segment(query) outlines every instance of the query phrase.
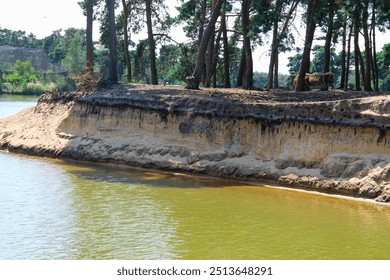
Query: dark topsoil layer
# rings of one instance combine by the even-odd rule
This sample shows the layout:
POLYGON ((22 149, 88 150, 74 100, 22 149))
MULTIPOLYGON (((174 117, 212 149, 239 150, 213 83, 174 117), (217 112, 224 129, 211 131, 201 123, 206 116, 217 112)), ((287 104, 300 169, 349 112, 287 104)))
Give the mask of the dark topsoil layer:
POLYGON ((385 104, 390 92, 362 92, 350 91, 346 92, 338 90, 334 91, 322 91, 296 92, 284 90, 262 91, 250 91, 238 89, 215 89, 187 90, 182 87, 117 84, 92 93, 75 92, 71 93, 53 93, 42 96, 39 102, 65 102, 77 99, 77 104, 83 104, 91 106, 114 107, 121 109, 129 107, 155 111, 159 113, 163 121, 169 114, 213 117, 222 117, 244 119, 251 119, 276 123, 284 120, 328 124, 334 124, 379 127, 383 129, 390 127, 389 118, 378 112, 378 114, 369 114, 365 113, 372 107, 370 99, 363 99, 369 97, 383 97, 385 104))
POLYGON ((368 97, 373 96, 382 96, 389 95, 390 92, 381 92, 345 91, 338 90, 330 91, 320 91, 316 90, 305 92, 296 92, 282 89, 269 91, 259 90, 228 89, 222 88, 212 89, 204 88, 200 90, 188 90, 178 86, 163 86, 118 84, 107 88, 93 95, 97 97, 117 97, 121 98, 126 97, 130 94, 146 98, 166 97, 170 96, 175 97, 187 97, 207 99, 216 99, 233 102, 252 103, 273 103, 318 102, 333 101, 368 97))

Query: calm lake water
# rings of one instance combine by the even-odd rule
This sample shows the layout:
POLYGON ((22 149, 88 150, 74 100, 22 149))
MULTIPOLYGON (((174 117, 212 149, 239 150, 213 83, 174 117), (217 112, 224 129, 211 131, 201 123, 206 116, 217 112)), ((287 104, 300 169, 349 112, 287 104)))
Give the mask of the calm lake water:
MULTIPOLYGON (((289 190, 251 185, 240 182, 106 165, 85 164, 18 155, 0 151, 0 259, 311 259, 390 259, 390 210, 389 206, 289 190)), ((0 117, 4 117, 25 107, 34 105, 35 100, 6 100, 0 97, 0 117)))

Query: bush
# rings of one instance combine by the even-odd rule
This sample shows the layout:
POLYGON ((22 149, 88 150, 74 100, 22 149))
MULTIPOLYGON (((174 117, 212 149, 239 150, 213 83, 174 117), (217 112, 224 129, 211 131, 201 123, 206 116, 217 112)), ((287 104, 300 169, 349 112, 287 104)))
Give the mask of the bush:
POLYGON ((381 86, 381 90, 384 91, 390 91, 390 73, 383 81, 381 86))

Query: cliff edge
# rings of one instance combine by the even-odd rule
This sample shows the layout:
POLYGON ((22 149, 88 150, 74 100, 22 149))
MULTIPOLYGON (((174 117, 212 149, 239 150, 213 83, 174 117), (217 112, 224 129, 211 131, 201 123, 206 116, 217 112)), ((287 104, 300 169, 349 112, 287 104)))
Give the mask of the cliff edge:
POLYGON ((49 93, 42 96, 35 108, 25 110, 16 115, 0 121, 0 148, 38 155, 93 161, 124 163, 129 165, 195 172, 217 176, 258 180, 270 180, 284 185, 371 199, 381 202, 390 202, 390 93, 374 94, 350 92, 312 92, 298 93, 278 91, 270 92, 213 89, 198 91, 185 90, 175 87, 157 87, 137 85, 117 85, 92 94, 72 93, 49 93))

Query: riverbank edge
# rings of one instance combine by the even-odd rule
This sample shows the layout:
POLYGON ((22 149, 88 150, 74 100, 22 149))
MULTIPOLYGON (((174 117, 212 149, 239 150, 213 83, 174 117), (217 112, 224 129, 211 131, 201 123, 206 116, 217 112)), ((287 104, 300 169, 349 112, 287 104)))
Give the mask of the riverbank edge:
MULTIPOLYGON (((112 97, 113 92, 104 92, 86 96, 80 93, 64 94, 47 94, 42 97, 35 108, 24 111, 15 116, 0 121, 0 147, 9 151, 49 157, 98 162, 109 162, 174 171, 188 172, 235 179, 260 180, 265 183, 279 184, 285 187, 319 191, 325 193, 370 199, 381 202, 388 202, 390 198, 390 191, 388 187, 388 175, 390 168, 388 155, 384 156, 380 164, 365 172, 364 176, 339 179, 325 176, 319 172, 319 163, 304 166, 302 162, 291 162, 290 167, 287 162, 273 162, 259 158, 250 154, 228 153, 223 155, 216 153, 211 157, 204 154, 192 155, 189 151, 173 149, 163 151, 153 143, 153 148, 140 152, 136 146, 115 148, 115 139, 108 139, 106 135, 100 139, 94 136, 86 137, 81 130, 73 134, 69 132, 69 120, 80 114, 90 114, 97 118, 101 117, 99 110, 106 107, 119 112, 129 108, 155 113, 163 124, 171 116, 187 116, 212 119, 217 118, 243 119, 256 116, 260 125, 266 122, 268 126, 277 125, 284 122, 314 123, 317 125, 373 128, 377 130, 383 141, 387 143, 387 114, 365 114, 366 121, 363 117, 356 118, 356 113, 349 111, 348 114, 355 114, 355 118, 343 118, 335 122, 335 114, 327 119, 313 113, 314 107, 328 108, 340 106, 345 100, 319 103, 315 105, 294 103, 287 105, 282 103, 256 104, 256 111, 253 104, 229 102, 222 104, 214 98, 207 97, 208 105, 204 105, 205 97, 192 97, 170 94, 169 90, 157 98, 150 99, 151 95, 140 97, 139 91, 134 94, 119 92, 119 97, 112 97), (302 108, 310 109, 312 114, 302 115, 302 108), (109 149, 118 155, 113 156, 108 153, 109 149), (225 116, 220 115, 225 107, 225 116), (372 124, 367 124, 368 118, 372 124), (268 168, 271 164, 275 168, 268 168), (176 160, 172 165, 172 159, 176 160), (122 157, 121 153, 127 155, 122 157)), ((353 100, 346 103, 372 106, 372 100, 353 100)), ((381 95, 380 100, 388 100, 381 95)), ((180 131, 184 135, 188 132, 180 131)))

